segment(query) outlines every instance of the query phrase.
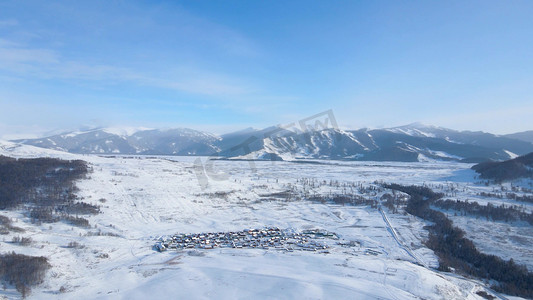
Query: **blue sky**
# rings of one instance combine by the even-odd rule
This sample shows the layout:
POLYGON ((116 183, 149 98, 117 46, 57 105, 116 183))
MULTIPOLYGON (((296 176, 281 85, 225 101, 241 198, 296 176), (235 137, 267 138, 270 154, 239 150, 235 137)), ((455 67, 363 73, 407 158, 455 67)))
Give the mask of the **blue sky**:
POLYGON ((533 130, 533 1, 230 1, 223 1, 0 1, 0 138, 23 134, 42 134, 50 131, 95 126, 187 127, 220 133, 247 127, 262 127, 295 121, 331 108, 343 128, 388 127, 418 122, 457 129, 482 130, 497 133, 533 130))

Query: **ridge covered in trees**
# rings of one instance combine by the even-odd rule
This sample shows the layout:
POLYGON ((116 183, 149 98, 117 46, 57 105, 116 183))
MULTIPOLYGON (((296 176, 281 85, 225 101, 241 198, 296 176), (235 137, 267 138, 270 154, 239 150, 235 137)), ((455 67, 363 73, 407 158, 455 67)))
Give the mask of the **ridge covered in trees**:
POLYGON ((472 169, 478 173, 479 173, 481 178, 493 180, 497 182, 502 182, 504 181, 522 178, 533 178, 533 151, 532 153, 509 160, 501 162, 484 162, 473 166, 472 169))

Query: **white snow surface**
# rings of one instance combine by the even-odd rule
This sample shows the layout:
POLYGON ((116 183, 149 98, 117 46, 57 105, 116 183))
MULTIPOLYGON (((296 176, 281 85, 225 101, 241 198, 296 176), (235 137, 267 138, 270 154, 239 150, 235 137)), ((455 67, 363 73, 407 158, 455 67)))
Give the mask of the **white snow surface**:
MULTIPOLYGON (((485 288, 479 282, 438 272, 430 268, 438 265, 436 256, 421 243, 428 233, 422 228, 426 223, 411 216, 388 213, 383 217, 378 210, 361 206, 343 206, 299 201, 263 200, 265 194, 283 191, 290 185, 298 185, 298 179, 307 178, 330 181, 371 183, 376 180, 409 184, 457 182, 467 186, 472 184, 473 174, 464 163, 447 163, 326 162, 319 160, 317 165, 286 162, 217 161, 212 164, 216 171, 228 174, 229 178, 211 176, 205 189, 198 183, 197 157, 105 157, 71 154, 29 146, 21 146, 8 142, 0 142, 0 154, 15 157, 33 157, 44 156, 86 160, 94 170, 87 178, 76 183, 84 202, 101 205, 102 214, 87 217, 94 229, 82 229, 62 223, 32 225, 20 211, 4 211, 0 213, 14 219, 14 225, 25 229, 23 236, 31 236, 35 243, 25 247, 5 242, 0 243, 0 252, 12 251, 29 255, 42 255, 48 257, 52 266, 44 283, 32 289, 30 298, 39 299, 249 299, 483 299, 475 293, 485 288), (151 247, 158 236, 175 234, 239 230, 266 226, 302 230, 319 227, 336 233, 345 241, 354 241, 354 247, 333 246, 328 254, 309 252, 287 252, 259 249, 226 249, 156 252, 151 247), (83 249, 65 248, 72 240, 84 245, 83 249), (97 236, 87 235, 88 231, 108 234, 97 236), (369 255, 367 250, 377 251, 378 255, 369 255)), ((333 192, 329 186, 297 187, 319 193, 333 192)), ((0 292, 8 298, 21 298, 12 286, 0 292)), ((10 233, 4 240, 13 238, 10 233)))
POLYGON ((506 150, 503 151, 507 153, 505 154, 508 154, 510 159, 513 159, 519 156, 519 155, 516 154, 510 151, 506 150))

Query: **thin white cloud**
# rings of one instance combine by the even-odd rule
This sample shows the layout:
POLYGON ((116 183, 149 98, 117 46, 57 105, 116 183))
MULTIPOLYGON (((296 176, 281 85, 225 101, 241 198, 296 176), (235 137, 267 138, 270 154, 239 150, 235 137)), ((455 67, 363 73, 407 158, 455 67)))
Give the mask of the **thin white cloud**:
POLYGON ((20 23, 17 20, 13 19, 2 19, 4 20, 0 20, 0 28, 5 27, 9 27, 16 26, 20 23))
MULTIPOLYGON (((249 81, 223 71, 213 72, 200 54, 196 58, 185 55, 186 61, 177 63, 147 63, 143 66, 132 66, 109 60, 92 65, 82 58, 73 59, 62 50, 76 46, 69 41, 69 31, 47 28, 33 28, 24 21, 19 23, 16 19, 0 20, 0 26, 16 27, 9 40, 0 38, 0 70, 24 78, 76 80, 81 84, 89 83, 84 81, 98 81, 110 84, 124 82, 143 86, 168 89, 187 93, 220 97, 244 95, 257 90, 249 81), (48 37, 53 37, 54 44, 61 45, 53 50, 49 44, 42 46, 42 40, 53 41, 48 37)), ((133 32, 153 33, 155 42, 162 43, 160 49, 173 49, 178 41, 186 45, 192 45, 188 51, 207 49, 212 53, 224 53, 233 57, 256 56, 260 52, 252 40, 231 28, 193 14, 177 5, 155 4, 149 11, 141 10, 136 6, 111 5, 103 10, 98 3, 83 10, 74 9, 70 4, 59 3, 54 6, 54 11, 70 16, 58 21, 77 20, 74 25, 78 31, 86 31, 87 35, 80 38, 85 42, 96 43, 106 40, 108 32, 122 32, 127 35, 133 32), (164 32, 165 36, 158 36, 164 32)), ((152 54, 157 62, 157 52, 152 54)), ((149 37, 145 45, 150 45, 149 37)))
MULTIPOLYGON (((259 56, 262 52, 252 39, 244 35, 239 31, 233 29, 220 23, 215 22, 190 12, 185 9, 172 5, 171 12, 171 16, 162 11, 166 9, 165 5, 162 5, 155 15, 145 14, 138 16, 136 21, 144 26, 151 24, 151 30, 155 32, 168 32, 176 35, 172 38, 178 39, 183 38, 189 42, 217 49, 236 56, 259 56)), ((132 19, 126 19, 125 22, 132 22, 132 19)))
POLYGON ((1 68, 11 68, 10 66, 22 64, 34 63, 41 64, 51 64, 59 62, 57 56, 53 51, 45 49, 29 49, 14 47, 3 47, 0 43, 0 62, 4 66, 1 68))
POLYGON ((140 85, 170 89, 188 93, 215 96, 227 96, 248 94, 255 89, 235 77, 223 74, 218 74, 197 69, 185 68, 164 74, 154 74, 125 67, 101 64, 91 65, 77 61, 64 61, 57 52, 47 49, 39 49, 25 48, 3 39, 0 43, 0 70, 7 71, 25 77, 33 77, 43 79, 65 79, 93 81, 105 81, 110 83, 123 82, 128 82, 140 85))
POLYGON ((247 56, 255 56, 260 53, 259 49, 255 46, 253 42, 237 32, 227 27, 200 19, 194 18, 195 27, 190 27, 190 35, 195 37, 196 39, 203 40, 210 44, 215 45, 234 55, 247 56))
POLYGON ((252 91, 254 89, 237 84, 232 84, 230 79, 207 75, 206 77, 202 76, 198 76, 197 78, 193 78, 173 80, 166 80, 158 78, 150 78, 145 82, 152 82, 154 85, 186 92, 213 96, 222 95, 244 95, 252 91))

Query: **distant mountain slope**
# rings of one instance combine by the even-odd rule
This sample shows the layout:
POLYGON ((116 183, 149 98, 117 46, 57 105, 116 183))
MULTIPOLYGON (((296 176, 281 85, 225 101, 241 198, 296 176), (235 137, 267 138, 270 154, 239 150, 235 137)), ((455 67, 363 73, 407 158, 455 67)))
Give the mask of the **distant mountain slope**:
POLYGON ((521 178, 533 178, 533 151, 532 153, 509 160, 501 162, 487 162, 478 164, 472 167, 472 169, 479 173, 481 178, 495 180, 499 182, 521 178))
POLYGON ((135 148, 137 153, 146 154, 171 155, 209 155, 220 150, 215 144, 221 139, 211 134, 190 129, 180 128, 181 129, 157 130, 150 130, 138 131, 127 138, 127 142, 135 148))
POLYGON ((531 143, 533 143, 533 130, 529 131, 527 131, 511 134, 505 135, 505 137, 519 140, 531 143))
POLYGON ((528 153, 533 151, 533 144, 508 137, 481 132, 458 131, 415 123, 399 127, 384 129, 364 129, 348 131, 330 128, 306 132, 289 130, 274 126, 259 130, 250 128, 220 136, 185 128, 163 130, 155 129, 129 130, 107 129, 98 129, 61 134, 39 139, 17 140, 18 143, 75 153, 104 154, 142 154, 165 155, 214 155, 227 158, 246 159, 283 159, 287 160, 312 158, 319 159, 393 161, 428 161, 435 160, 477 162, 492 160, 504 160, 528 153))
POLYGON ((505 136, 500 136, 489 133, 478 131, 460 131, 439 127, 425 125, 417 123, 407 125, 388 129, 385 130, 397 133, 402 133, 406 135, 418 137, 425 137, 443 139, 451 143, 475 145, 487 148, 494 149, 502 148, 503 144, 506 150, 519 155, 522 155, 530 152, 531 146, 530 142, 510 137, 509 135, 505 136))
POLYGON ((94 129, 94 130, 66 133, 38 139, 17 140, 13 142, 75 153, 96 154, 148 154, 171 155, 207 155, 220 150, 215 145, 220 138, 210 134, 190 129, 148 130, 142 130, 134 132, 124 133, 119 133, 115 130, 111 131, 106 129, 94 129))
MULTIPOLYGON (((449 131, 454 134, 422 134, 414 134, 414 135, 398 133, 396 131, 387 129, 383 130, 371 130, 369 133, 379 148, 369 154, 372 160, 393 160, 411 158, 411 161, 415 161, 415 152, 417 160, 428 159, 476 162, 484 161, 488 159, 497 160, 510 159, 509 153, 505 151, 510 147, 521 152, 533 149, 521 145, 517 146, 515 142, 493 136, 491 141, 487 138, 485 143, 478 143, 479 139, 472 139, 469 144, 466 138, 461 137, 459 133, 449 131), (456 142, 459 138, 463 142, 456 142)), ((466 135, 471 135, 471 133, 466 133, 466 135)))
POLYGON ((350 132, 334 129, 326 129, 318 131, 313 131, 305 133, 293 133, 281 136, 265 138, 265 151, 276 154, 281 157, 310 158, 341 159, 346 159, 353 158, 359 154, 367 152, 371 150, 362 143, 350 132))
MULTIPOLYGON (((247 148, 239 147, 234 151, 223 152, 223 156, 234 157, 241 159, 262 159, 266 157, 281 157, 285 159, 311 158, 357 160, 392 161, 417 161, 440 160, 474 162, 478 162, 490 160, 504 160, 522 154, 533 151, 533 145, 528 143, 481 132, 461 132, 440 128, 416 124, 395 128, 385 129, 345 131, 334 129, 327 129, 302 133, 279 130, 275 136, 265 134, 266 130, 262 131, 247 131, 242 134, 231 134, 231 140, 241 143, 246 140, 251 141, 247 148)), ((223 142, 227 137, 222 136, 223 142)))

